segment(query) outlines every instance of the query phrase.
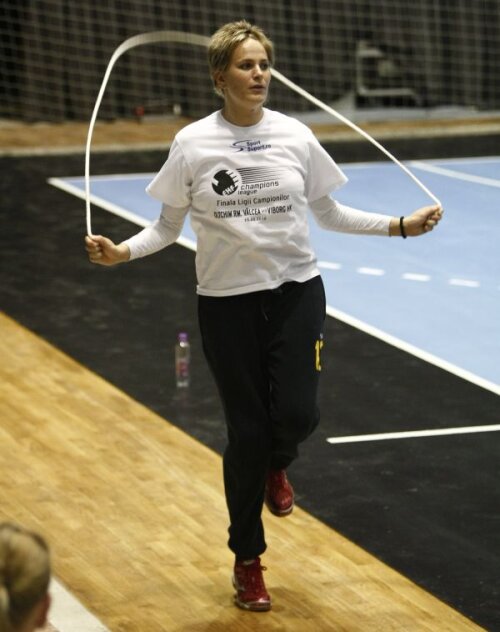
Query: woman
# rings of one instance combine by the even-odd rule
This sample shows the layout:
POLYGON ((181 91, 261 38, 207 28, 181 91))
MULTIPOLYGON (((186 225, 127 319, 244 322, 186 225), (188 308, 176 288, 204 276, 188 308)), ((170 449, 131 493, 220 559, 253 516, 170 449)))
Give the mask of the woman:
POLYGON ((9 523, 2 523, 0 527, 0 632, 31 632, 46 625, 47 615, 50 605, 50 598, 48 590, 51 573, 49 551, 46 543, 39 535, 9 523))
POLYGON ((146 190, 163 203, 161 216, 154 224, 118 246, 102 235, 85 238, 90 261, 107 266, 148 255, 176 241, 188 210, 198 241, 196 262, 199 302, 199 319, 204 351, 216 381, 224 407, 229 439, 223 458, 225 491, 230 516, 229 547, 236 554, 233 578, 236 605, 249 610, 269 610, 272 602, 263 582, 260 556, 266 549, 261 514, 264 501, 273 514, 286 517, 293 509, 293 490, 286 476, 286 469, 298 454, 298 445, 312 433, 319 419, 316 403, 325 313, 324 289, 309 241, 307 213, 310 207, 320 225, 328 229, 364 234, 417 236, 434 229, 442 214, 438 206, 423 207, 404 219, 368 213, 337 204, 329 195, 347 180, 307 127, 294 119, 265 108, 274 56, 272 43, 259 28, 242 21, 224 25, 213 35, 209 49, 209 64, 215 90, 223 99, 223 109, 186 127, 176 136, 167 161, 146 190))

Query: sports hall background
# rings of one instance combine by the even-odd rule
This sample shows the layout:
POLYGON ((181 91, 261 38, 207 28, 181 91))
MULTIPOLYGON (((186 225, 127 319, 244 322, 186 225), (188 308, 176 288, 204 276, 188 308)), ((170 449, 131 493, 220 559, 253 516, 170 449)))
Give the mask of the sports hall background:
MULTIPOLYGON (((500 39, 500 3, 439 0, 407 1, 220 2, 82 2, 6 0, 0 16, 0 114, 2 310, 12 318, 221 454, 225 438, 222 412, 202 354, 196 321, 194 253, 176 245, 140 263, 110 270, 92 268, 83 253, 84 203, 46 184, 51 176, 82 176, 86 128, 107 62, 118 43, 137 33, 165 28, 209 35, 220 24, 243 16, 263 26, 277 47, 277 68, 311 93, 360 122, 401 159, 498 155, 500 135, 500 84, 498 74, 500 39), (192 348, 192 383, 187 395, 175 390, 172 347, 177 330, 189 330, 192 348)), ((500 448, 496 434, 419 443, 329 447, 321 427, 291 472, 300 506, 489 631, 500 630, 500 535, 498 483, 500 448)), ((482 424, 499 423, 499 397, 330 317, 327 323, 323 381, 319 399, 324 421, 340 435, 361 432, 368 417, 375 427, 389 416, 404 427, 458 426, 480 417, 482 424)), ((202 51, 176 45, 148 47, 131 53, 118 64, 103 103, 95 134, 92 174, 155 172, 163 162, 176 129, 220 105, 212 94, 202 51)), ((343 127, 312 111, 304 100, 275 83, 270 106, 299 116, 310 124, 338 163, 381 159, 375 150, 343 127)), ((93 215, 97 230, 119 241, 136 229, 127 222, 96 208, 93 215)))

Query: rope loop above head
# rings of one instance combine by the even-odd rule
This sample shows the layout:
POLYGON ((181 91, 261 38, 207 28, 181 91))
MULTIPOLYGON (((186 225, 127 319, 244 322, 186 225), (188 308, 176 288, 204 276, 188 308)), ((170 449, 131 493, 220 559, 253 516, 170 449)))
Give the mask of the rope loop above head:
MULTIPOLYGON (((92 236, 90 197, 90 151, 93 132, 101 102, 113 67, 116 62, 126 51, 145 44, 166 43, 180 43, 204 47, 208 47, 211 38, 197 34, 187 32, 166 30, 160 31, 147 32, 130 37, 119 45, 113 53, 108 65, 95 103, 88 130, 85 157, 85 190, 87 235, 92 236)), ((441 206, 441 202, 412 172, 371 136, 347 118, 306 91, 288 79, 272 67, 271 73, 279 81, 308 100, 312 103, 332 116, 347 125, 374 145, 388 157, 408 175, 437 205, 441 206)))

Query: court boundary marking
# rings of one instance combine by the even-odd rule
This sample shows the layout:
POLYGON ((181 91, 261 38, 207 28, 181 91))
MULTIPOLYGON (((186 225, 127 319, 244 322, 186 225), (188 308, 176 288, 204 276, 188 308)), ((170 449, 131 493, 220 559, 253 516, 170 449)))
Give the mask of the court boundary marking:
MULTIPOLYGON (((436 165, 445 164, 452 164, 483 163, 500 162, 500 155, 496 155, 492 156, 474 156, 454 158, 423 158, 418 160, 412 159, 402 161, 408 166, 411 167, 413 162, 419 163, 436 165)), ((389 160, 375 160, 373 161, 358 161, 337 163, 341 169, 359 169, 373 167, 377 165, 382 166, 393 165, 389 160)))
POLYGON ((500 431, 500 424, 463 427, 422 430, 380 433, 376 433, 372 434, 332 437, 325 439, 329 444, 343 444, 387 440, 428 437, 461 435, 464 434, 471 434, 500 431))
POLYGON ((376 327, 331 306, 327 306, 327 314, 347 324, 408 353, 459 377, 496 394, 500 396, 500 386, 452 363, 398 338, 381 330, 376 327))
POLYGON ((409 161, 409 166, 423 171, 433 173, 445 177, 452 178, 476 184, 500 188, 500 180, 496 179, 458 171, 419 161, 409 161))
MULTIPOLYGON (((91 193, 90 198, 91 203, 109 212, 144 228, 150 225, 151 221, 106 200, 91 193)), ((60 178, 54 177, 46 181, 53 186, 84 200, 86 199, 84 191, 60 178)), ((175 242, 195 252, 196 252, 196 244, 193 240, 180 236, 175 242)))

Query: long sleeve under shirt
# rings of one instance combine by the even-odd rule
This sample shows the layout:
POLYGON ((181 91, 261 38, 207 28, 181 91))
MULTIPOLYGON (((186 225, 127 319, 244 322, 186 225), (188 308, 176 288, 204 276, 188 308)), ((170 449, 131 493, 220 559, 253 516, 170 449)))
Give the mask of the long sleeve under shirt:
MULTIPOLYGON (((339 203, 327 195, 309 205, 318 224, 325 229, 343 233, 388 236, 391 216, 377 213, 368 212, 339 203)), ((130 251, 130 260, 146 256, 154 253, 175 242, 180 235, 189 207, 177 208, 163 204, 162 211, 160 217, 140 232, 125 241, 130 251)))
POLYGON ((161 215, 153 224, 125 242, 129 246, 131 260, 150 254, 172 243, 178 238, 188 211, 197 240, 196 268, 198 281, 197 293, 211 296, 225 296, 275 288, 287 281, 305 281, 319 274, 310 242, 307 215, 310 208, 321 227, 331 230, 359 234, 388 235, 391 217, 350 208, 334 201, 329 195, 348 180, 307 127, 293 118, 265 109, 263 119, 252 127, 239 127, 228 123, 219 111, 184 128, 177 135, 165 164, 147 188, 148 193, 163 203, 161 215))

